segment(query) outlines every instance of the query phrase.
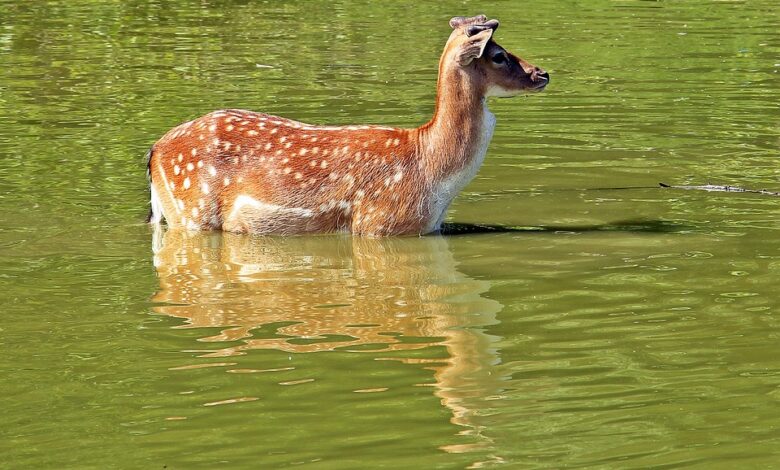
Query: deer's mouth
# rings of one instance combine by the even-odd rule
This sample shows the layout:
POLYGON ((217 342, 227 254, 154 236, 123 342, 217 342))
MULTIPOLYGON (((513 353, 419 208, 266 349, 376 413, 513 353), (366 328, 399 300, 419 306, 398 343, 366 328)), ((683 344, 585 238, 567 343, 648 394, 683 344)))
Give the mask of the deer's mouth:
POLYGON ((532 84, 529 90, 537 92, 541 91, 549 84, 550 80, 548 73, 540 70, 535 70, 531 75, 531 80, 532 84))

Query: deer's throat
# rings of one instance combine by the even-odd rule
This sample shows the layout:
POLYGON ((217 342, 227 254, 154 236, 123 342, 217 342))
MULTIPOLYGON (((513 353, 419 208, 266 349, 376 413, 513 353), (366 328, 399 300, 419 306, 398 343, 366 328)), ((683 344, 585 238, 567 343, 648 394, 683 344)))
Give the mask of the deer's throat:
POLYGON ((489 143, 492 137, 496 122, 495 117, 488 109, 485 99, 481 98, 477 112, 471 112, 468 119, 438 124, 448 126, 445 139, 440 139, 435 146, 439 147, 428 158, 426 171, 431 183, 430 217, 426 228, 431 232, 439 229, 449 206, 458 193, 474 178, 484 160, 489 143))

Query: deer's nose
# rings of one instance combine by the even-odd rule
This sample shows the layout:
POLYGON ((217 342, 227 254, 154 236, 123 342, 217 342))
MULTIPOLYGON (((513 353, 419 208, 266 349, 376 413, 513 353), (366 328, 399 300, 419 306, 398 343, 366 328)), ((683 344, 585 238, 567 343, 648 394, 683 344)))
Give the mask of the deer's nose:
POLYGON ((544 70, 538 67, 534 66, 534 68, 531 74, 531 80, 534 82, 540 81, 544 81, 549 82, 550 78, 548 73, 544 70))

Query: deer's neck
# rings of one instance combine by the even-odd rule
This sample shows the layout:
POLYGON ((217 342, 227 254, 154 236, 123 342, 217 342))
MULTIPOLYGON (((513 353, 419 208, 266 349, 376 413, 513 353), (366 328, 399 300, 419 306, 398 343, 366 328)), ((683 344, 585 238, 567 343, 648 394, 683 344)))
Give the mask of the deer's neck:
POLYGON ((439 76, 436 110, 431 121, 418 129, 418 141, 419 163, 428 181, 430 191, 429 208, 429 218, 424 229, 428 232, 438 230, 446 214, 447 208, 458 193, 473 179, 482 163, 495 126, 495 118, 486 105, 484 90, 476 83, 470 82, 470 76, 459 70, 455 70, 448 76, 446 71, 439 76))
POLYGON ((439 75, 436 106, 433 117, 429 122, 418 129, 419 133, 418 140, 420 162, 428 173, 439 178, 446 178, 476 164, 475 172, 481 163, 492 134, 495 123, 495 118, 486 105, 483 87, 474 82, 473 78, 461 70, 442 70, 439 75))

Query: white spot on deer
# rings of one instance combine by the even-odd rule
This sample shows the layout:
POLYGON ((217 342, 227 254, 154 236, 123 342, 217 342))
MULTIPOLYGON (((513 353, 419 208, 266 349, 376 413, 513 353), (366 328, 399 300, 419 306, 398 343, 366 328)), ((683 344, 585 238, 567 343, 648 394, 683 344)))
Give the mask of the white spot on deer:
POLYGON ((320 168, 324 169, 327 168, 328 164, 329 163, 325 160, 322 160, 320 164, 320 168))
POLYGON ((402 171, 398 171, 394 174, 393 179, 395 183, 400 182, 403 177, 403 173, 402 171))
POLYGON ((218 147, 220 144, 220 139, 216 138, 214 138, 213 141, 214 146, 218 147))
POLYGON ((208 184, 205 182, 201 182, 200 188, 201 186, 201 192, 206 195, 210 193, 210 189, 208 184))
POLYGON ((175 165, 174 168, 174 173, 175 175, 179 175, 181 171, 180 167, 177 165, 175 165))
POLYGON ((183 160, 183 154, 181 153, 179 153, 177 158, 179 162, 182 162, 183 160))
POLYGON ((198 138, 198 139, 202 141, 203 140, 205 140, 205 136, 202 134, 200 134, 198 138))
POLYGON ((235 128, 234 127, 232 124, 230 124, 225 127, 226 131, 230 132, 231 131, 235 128))
POLYGON ((283 171, 285 173, 283 174, 288 174, 292 171, 290 167, 285 167, 283 171))
POLYGON ((297 179, 301 179, 302 178, 302 174, 300 172, 296 172, 294 176, 296 180, 297 179))
POLYGON ((208 129, 210 132, 214 132, 216 129, 216 124, 211 124, 208 129))
POLYGON ((315 160, 311 160, 309 164, 311 168, 312 167, 316 167, 317 165, 317 161, 315 160))
POLYGON ((188 177, 184 179, 183 184, 184 189, 189 189, 190 185, 191 185, 190 178, 188 177))
POLYGON ((198 217, 199 213, 199 209, 197 207, 193 207, 191 211, 193 217, 198 217))
POLYGON ((203 161, 201 160, 200 159, 197 163, 197 168, 202 168, 203 166, 203 161))
POLYGON ((354 183, 354 177, 350 174, 345 174, 342 179, 347 183, 348 187, 351 187, 354 183))
POLYGON ((287 136, 282 136, 279 140, 280 143, 283 143, 287 141, 287 136))
POLYGON ((223 147, 225 151, 229 150, 231 148, 232 144, 231 142, 226 141, 223 143, 223 147))
POLYGON ((270 150, 272 146, 271 142, 267 142, 264 147, 264 150, 268 151, 269 150, 270 150))
POLYGON ((385 147, 389 147, 393 141, 394 140, 390 138, 388 139, 387 139, 385 143, 385 147))
POLYGON ((223 180, 223 184, 224 186, 228 186, 230 183, 230 178, 226 177, 223 180))
POLYGON ((209 174, 213 177, 216 176, 217 172, 216 168, 212 165, 209 165, 208 170, 209 174))
POLYGON ((276 134, 278 132, 278 128, 273 128, 270 132, 270 134, 276 134))
POLYGON ((319 152, 319 147, 315 147, 317 146, 313 147, 311 151, 312 151, 313 154, 318 154, 319 152))
POLYGON ((338 177, 338 173, 334 172, 331 172, 328 177, 329 179, 330 180, 335 181, 338 177))
POLYGON ((285 149, 289 149, 292 145, 292 142, 288 142, 286 143, 285 143, 284 147, 285 149))
POLYGON ((176 199, 176 202, 178 207, 180 211, 184 209, 184 201, 180 199, 176 199))
POLYGON ((303 148, 299 150, 299 155, 302 156, 306 155, 308 153, 308 149, 307 148, 303 148))
POLYGON ((190 162, 191 163, 188 163, 186 167, 187 169, 187 171, 193 171, 195 167, 194 168, 194 164, 190 162))
POLYGON ((203 198, 199 198, 198 202, 198 206, 201 210, 202 209, 205 207, 205 200, 203 198))
POLYGON ((400 142, 401 141, 397 138, 393 139, 393 145, 395 146, 399 146, 400 142))
POLYGON ((282 160, 282 164, 287 164, 289 162, 289 158, 285 158, 282 160))

